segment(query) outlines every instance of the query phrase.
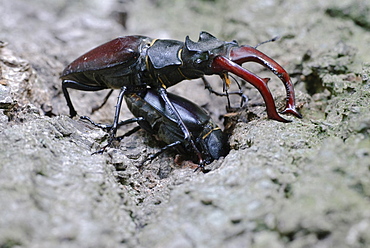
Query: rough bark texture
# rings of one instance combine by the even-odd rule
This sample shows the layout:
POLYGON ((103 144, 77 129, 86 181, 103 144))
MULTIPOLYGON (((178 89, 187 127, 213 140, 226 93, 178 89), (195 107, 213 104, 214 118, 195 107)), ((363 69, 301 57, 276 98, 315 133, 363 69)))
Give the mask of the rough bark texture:
MULTIPOLYGON (((0 167, 0 247, 295 247, 370 247, 370 52, 370 5, 368 1, 229 0, 177 1, 164 0, 110 1, 44 1, 0 0, 0 167), (278 35, 280 40, 258 47, 286 68, 296 85, 297 102, 304 117, 285 124, 267 120, 261 96, 248 84, 242 86, 249 99, 248 109, 243 111, 230 138, 231 151, 229 155, 209 165, 211 172, 203 174, 186 165, 180 166, 174 162, 175 153, 167 152, 140 170, 136 167, 147 156, 157 151, 163 145, 143 131, 133 134, 102 155, 90 155, 106 142, 107 134, 76 118, 71 120, 61 90, 60 73, 67 64, 86 51, 117 36, 140 34, 158 38, 170 38, 183 40, 188 34, 194 41, 203 29, 221 39, 253 45, 278 35)), ((181 82, 170 90, 204 106, 216 120, 225 112, 226 99, 209 95, 198 80, 181 82)), ((113 118, 115 96, 101 110, 90 115, 91 108, 102 102, 105 92, 79 92, 71 90, 72 99, 80 115, 89 115, 97 122, 110 123, 113 118)), ((250 62, 247 67, 263 77, 272 77, 270 87, 279 106, 283 106, 284 88, 275 76, 250 62)), ((210 78, 214 87, 221 90, 219 78, 210 78)), ((123 106, 122 119, 130 118, 131 114, 123 106)))

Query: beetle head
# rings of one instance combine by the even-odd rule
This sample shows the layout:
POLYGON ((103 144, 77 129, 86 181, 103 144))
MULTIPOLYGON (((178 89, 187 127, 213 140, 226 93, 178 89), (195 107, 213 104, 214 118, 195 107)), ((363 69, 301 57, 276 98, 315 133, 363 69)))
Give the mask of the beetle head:
POLYGON ((230 47, 238 46, 237 41, 229 42, 222 41, 207 32, 202 31, 197 42, 192 41, 188 35, 185 40, 185 44, 182 59, 187 67, 190 67, 196 70, 199 70, 206 74, 213 74, 213 71, 210 71, 213 60, 216 56, 227 56, 230 47))
POLYGON ((199 143, 203 146, 205 146, 200 150, 202 151, 204 156, 207 163, 220 158, 220 157, 225 156, 228 154, 229 150, 226 134, 221 131, 223 130, 219 129, 215 129, 210 132, 207 136, 202 138, 203 140, 199 143))
POLYGON ((207 32, 201 32, 197 42, 191 41, 188 36, 186 38, 182 56, 183 66, 194 74, 197 73, 200 75, 209 75, 216 74, 221 75, 231 72, 256 87, 264 98, 269 118, 279 121, 285 122, 289 121, 280 116, 276 110, 272 94, 267 86, 268 78, 261 78, 241 66, 244 62, 255 62, 260 64, 274 73, 282 82, 286 89, 287 95, 285 108, 281 113, 288 113, 300 118, 300 113, 296 110, 294 88, 288 73, 279 64, 269 57, 255 48, 250 46, 239 46, 236 41, 226 42, 219 40, 207 32))

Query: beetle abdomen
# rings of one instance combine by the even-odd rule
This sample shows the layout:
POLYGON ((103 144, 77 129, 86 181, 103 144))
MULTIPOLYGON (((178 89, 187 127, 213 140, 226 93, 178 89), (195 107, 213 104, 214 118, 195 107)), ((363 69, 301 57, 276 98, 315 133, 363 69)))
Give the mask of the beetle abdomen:
POLYGON ((64 80, 73 80, 88 85, 100 85, 115 89, 122 87, 122 86, 130 83, 130 74, 137 73, 140 71, 145 69, 145 62, 141 55, 146 52, 146 50, 149 46, 152 39, 144 36, 126 36, 115 39, 97 47, 79 57, 66 67, 62 74, 61 78, 64 80))

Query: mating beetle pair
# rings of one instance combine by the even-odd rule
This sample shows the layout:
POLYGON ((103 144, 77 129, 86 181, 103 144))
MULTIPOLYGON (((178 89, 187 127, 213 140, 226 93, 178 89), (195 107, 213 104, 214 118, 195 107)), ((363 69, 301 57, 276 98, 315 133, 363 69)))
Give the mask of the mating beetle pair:
POLYGON ((186 142, 197 156, 200 164, 204 163, 202 152, 197 147, 193 136, 180 114, 176 109, 168 96, 166 88, 174 85, 186 79, 194 79, 208 75, 217 74, 223 79, 227 88, 230 83, 228 76, 229 71, 256 87, 261 94, 266 104, 267 115, 271 119, 283 122, 288 122, 277 113, 274 101, 270 91, 267 86, 268 78, 261 78, 241 66, 245 62, 257 62, 273 72, 285 85, 287 95, 285 108, 281 113, 289 113, 301 118, 295 106, 294 87, 287 72, 277 63, 266 55, 255 48, 250 46, 239 46, 236 41, 226 42, 219 40, 207 32, 201 32, 198 42, 191 41, 187 36, 185 42, 173 40, 152 39, 144 36, 126 36, 112 40, 90 51, 73 61, 62 73, 62 88, 72 117, 77 114, 70 99, 67 88, 71 88, 86 91, 95 91, 105 89, 121 89, 118 99, 113 124, 110 130, 110 136, 107 147, 111 144, 115 138, 119 122, 119 115, 122 102, 125 95, 143 92, 149 87, 156 91, 168 110, 168 115, 173 116, 183 136, 182 140, 186 142))

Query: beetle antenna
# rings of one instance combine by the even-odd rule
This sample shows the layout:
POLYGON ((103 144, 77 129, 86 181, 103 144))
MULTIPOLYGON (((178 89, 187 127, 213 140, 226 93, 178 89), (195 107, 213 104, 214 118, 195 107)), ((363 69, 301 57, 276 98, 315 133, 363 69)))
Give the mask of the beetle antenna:
POLYGON ((279 38, 280 40, 280 36, 277 36, 273 38, 272 39, 261 42, 257 44, 254 48, 257 49, 258 46, 259 48, 259 46, 269 42, 273 42, 278 40, 279 38))

